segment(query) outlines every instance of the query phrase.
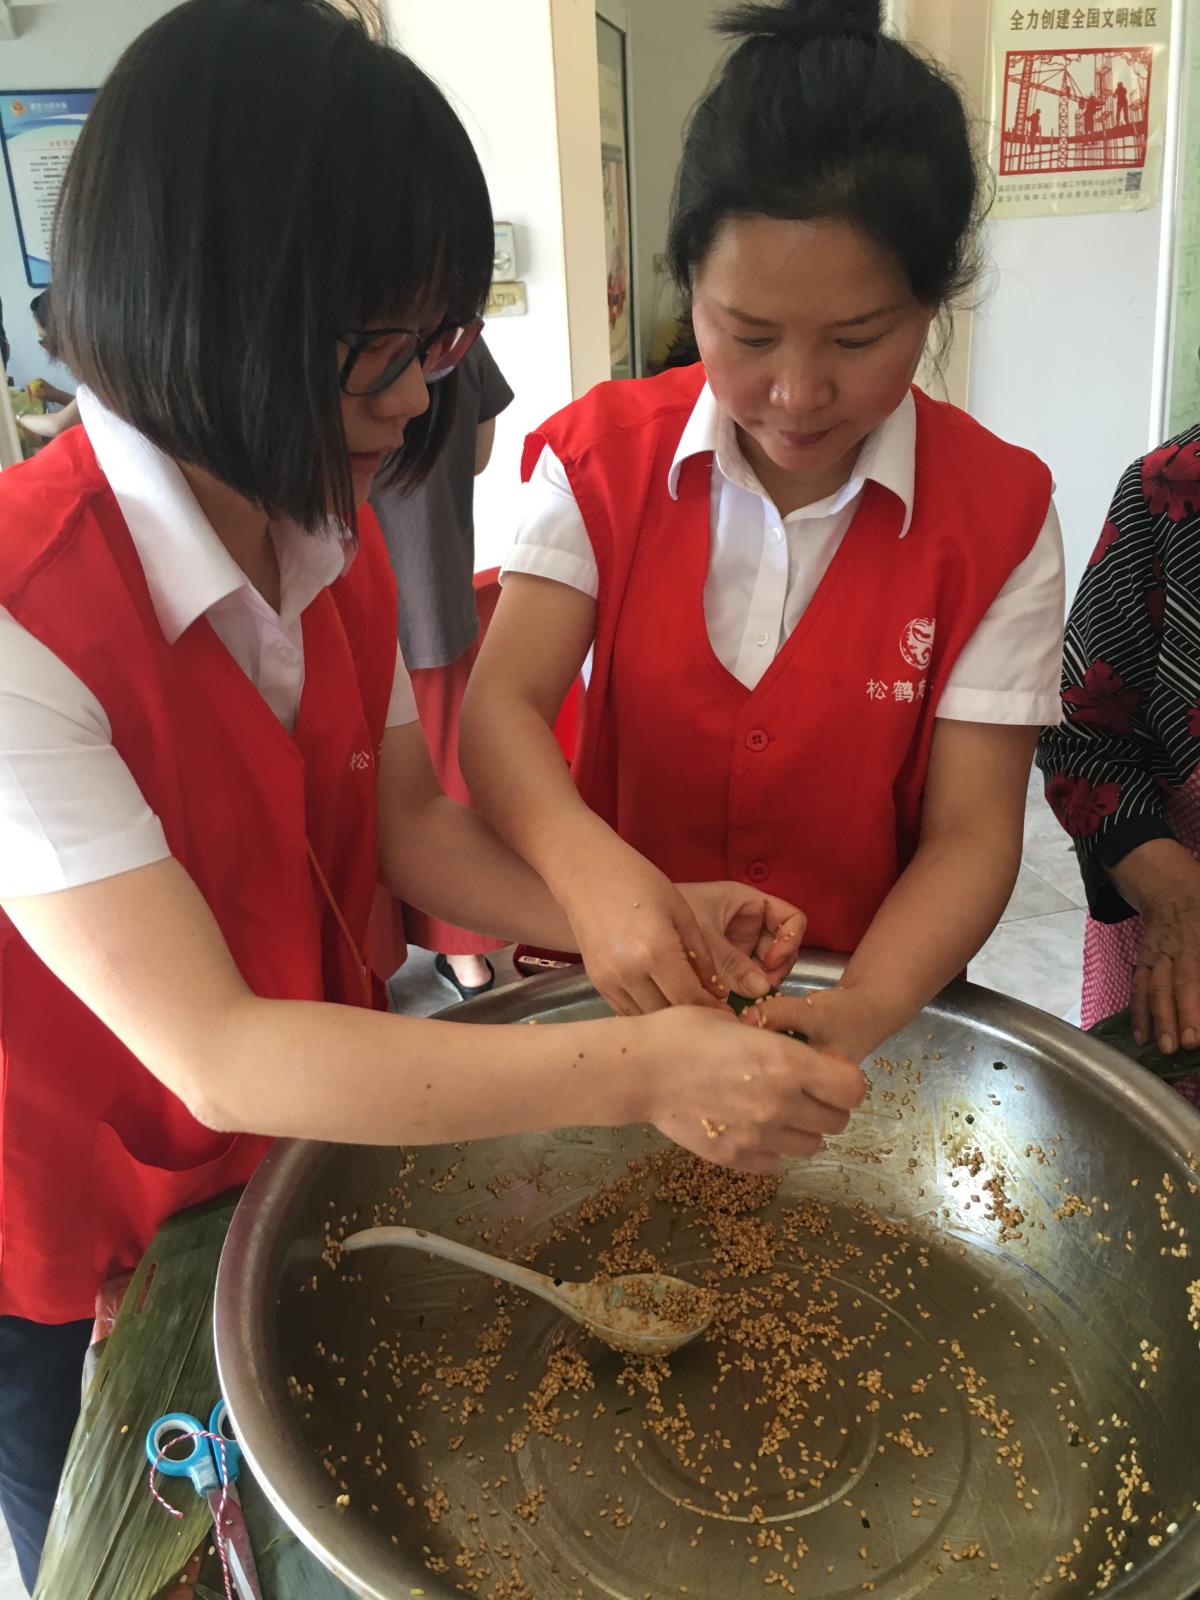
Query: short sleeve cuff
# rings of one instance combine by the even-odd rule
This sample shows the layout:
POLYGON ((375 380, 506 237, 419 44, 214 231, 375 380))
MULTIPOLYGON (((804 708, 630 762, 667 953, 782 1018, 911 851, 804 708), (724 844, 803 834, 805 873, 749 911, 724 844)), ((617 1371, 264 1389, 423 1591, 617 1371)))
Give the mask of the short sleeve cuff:
POLYGON ((1029 691, 979 690, 951 685, 944 690, 935 714, 940 718, 997 725, 1037 727, 1057 726, 1061 720, 1062 708, 1058 685, 1053 690, 1029 691))
POLYGON ((1174 838, 1174 834, 1161 815, 1150 813, 1117 821, 1097 838, 1091 854, 1103 869, 1114 869, 1135 849, 1153 840, 1174 838))
POLYGON ((0 883, 0 900, 33 897, 108 879, 170 858, 171 853, 159 817, 147 810, 137 823, 119 834, 108 834, 74 847, 56 850, 46 842, 28 841, 24 849, 3 851, 6 872, 0 883))
POLYGON ((514 573, 545 578, 565 585, 594 599, 598 597, 599 581, 595 563, 568 551, 533 545, 519 544, 511 553, 501 573, 501 582, 514 573))
POLYGON ((1080 851, 1084 882, 1090 914, 1095 921, 1108 925, 1119 924, 1137 915, 1136 910, 1126 902, 1109 871, 1139 846, 1158 838, 1170 838, 1174 835, 1161 817, 1151 813, 1119 822, 1093 841, 1084 841, 1080 851))
POLYGON ((410 677, 398 645, 397 648, 395 669, 385 724, 387 728, 408 725, 419 720, 417 707, 410 677))

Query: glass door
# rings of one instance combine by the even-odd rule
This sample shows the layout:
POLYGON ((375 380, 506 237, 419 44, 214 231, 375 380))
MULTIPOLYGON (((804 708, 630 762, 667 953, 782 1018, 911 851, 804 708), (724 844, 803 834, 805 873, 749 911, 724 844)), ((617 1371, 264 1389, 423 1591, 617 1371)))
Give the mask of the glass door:
POLYGON ((607 261, 607 286, 611 373, 614 379, 637 376, 634 330, 635 321, 626 47, 626 34, 603 17, 597 16, 600 101, 601 145, 607 261))
POLYGON ((1200 160, 1196 159, 1200 146, 1200 0, 1187 0, 1184 27, 1183 103, 1181 109, 1179 178, 1176 202, 1170 373, 1167 407, 1167 436, 1174 436, 1200 423, 1200 160))

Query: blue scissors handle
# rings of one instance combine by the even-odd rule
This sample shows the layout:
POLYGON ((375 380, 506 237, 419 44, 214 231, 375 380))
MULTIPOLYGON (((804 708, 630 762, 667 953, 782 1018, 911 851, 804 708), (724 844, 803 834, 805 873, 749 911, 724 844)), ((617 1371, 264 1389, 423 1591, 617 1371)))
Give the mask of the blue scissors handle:
POLYGON ((190 1413, 174 1412, 158 1418, 151 1426, 147 1434, 145 1448, 147 1458, 164 1476, 190 1480, 197 1493, 202 1496, 220 1487, 220 1481, 208 1441, 201 1436, 205 1431, 204 1425, 190 1413))
POLYGON ((224 1401, 219 1399, 211 1412, 207 1428, 192 1414, 174 1411, 157 1419, 148 1430, 145 1446, 146 1458, 166 1477, 189 1479, 198 1494, 204 1496, 221 1487, 222 1483, 233 1484, 239 1475, 241 1452, 232 1431, 224 1401), (206 1433, 220 1439, 225 1447, 204 1436, 206 1433))
POLYGON ((209 1433, 222 1441, 224 1448, 214 1442, 210 1444, 219 1477, 221 1473, 223 1456, 225 1482, 234 1483, 240 1475, 241 1451, 230 1421, 224 1399, 219 1399, 211 1411, 208 1429, 209 1433))

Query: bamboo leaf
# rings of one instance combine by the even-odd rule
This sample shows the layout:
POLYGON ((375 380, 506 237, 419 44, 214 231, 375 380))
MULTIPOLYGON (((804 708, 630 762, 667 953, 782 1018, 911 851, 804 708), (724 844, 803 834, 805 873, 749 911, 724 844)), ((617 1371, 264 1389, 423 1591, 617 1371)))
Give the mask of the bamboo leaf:
MULTIPOLYGON (((187 1483, 158 1477, 158 1493, 185 1513, 182 1521, 172 1518, 151 1496, 143 1441, 150 1424, 166 1411, 185 1410, 205 1421, 218 1392, 212 1333, 212 1302, 218 1261, 237 1199, 226 1198, 173 1218, 163 1226, 134 1277, 84 1403, 45 1550, 35 1600, 153 1600, 176 1582, 196 1550, 210 1541, 212 1530, 208 1508, 187 1483)), ((352 1600, 350 1591, 318 1564, 277 1515, 264 1493, 245 1468, 238 1484, 265 1600, 352 1600)), ((195 1600, 226 1600, 219 1555, 207 1554, 194 1592, 195 1600)))
POLYGON ((1164 1056, 1153 1041, 1139 1047, 1134 1038, 1131 1011, 1128 1009, 1093 1026, 1089 1031, 1090 1036, 1106 1043, 1134 1062, 1168 1082, 1174 1082, 1193 1072, 1200 1071, 1200 1049, 1182 1050, 1174 1056, 1164 1056))
MULTIPOLYGON (((732 993, 727 996, 727 1005, 739 1016, 759 1001, 732 993)), ((804 1033, 794 1030, 786 1030, 786 1036, 806 1044, 809 1040, 804 1033)), ((771 996, 779 994, 780 990, 776 989, 771 991, 771 996)))
POLYGON ((166 1222, 135 1275, 81 1411, 42 1562, 35 1600, 151 1600, 180 1574, 212 1527, 207 1506, 185 1481, 158 1479, 159 1493, 184 1514, 174 1519, 151 1498, 144 1442, 148 1427, 161 1413, 181 1408, 205 1419, 218 1393, 211 1332, 213 1293, 217 1264, 235 1202, 227 1199, 166 1222))

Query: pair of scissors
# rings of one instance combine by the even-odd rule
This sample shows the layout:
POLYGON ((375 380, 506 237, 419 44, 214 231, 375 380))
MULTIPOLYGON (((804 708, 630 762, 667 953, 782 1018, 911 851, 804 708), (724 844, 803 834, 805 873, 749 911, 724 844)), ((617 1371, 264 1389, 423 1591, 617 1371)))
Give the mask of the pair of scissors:
POLYGON ((145 1453, 153 1468, 167 1477, 189 1479, 198 1495, 207 1501, 220 1548, 240 1600, 263 1600, 247 1526, 235 1485, 240 1472, 241 1450, 233 1433, 224 1400, 219 1400, 212 1410, 207 1428, 194 1416, 181 1412, 169 1413, 157 1419, 146 1434, 145 1453))

